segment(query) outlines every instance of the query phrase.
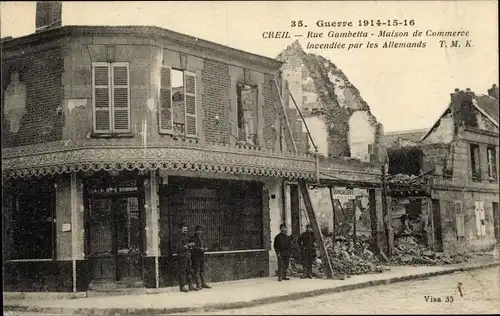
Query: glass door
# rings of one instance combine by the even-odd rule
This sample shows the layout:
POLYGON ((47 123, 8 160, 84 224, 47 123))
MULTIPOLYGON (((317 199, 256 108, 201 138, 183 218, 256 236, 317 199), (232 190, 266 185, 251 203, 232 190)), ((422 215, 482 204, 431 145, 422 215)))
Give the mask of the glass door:
POLYGON ((90 279, 95 280, 122 281, 127 279, 138 280, 142 280, 142 223, 138 197, 120 194, 103 196, 96 195, 91 198, 91 202, 90 213, 88 219, 88 233, 89 247, 88 254, 90 273, 90 279))

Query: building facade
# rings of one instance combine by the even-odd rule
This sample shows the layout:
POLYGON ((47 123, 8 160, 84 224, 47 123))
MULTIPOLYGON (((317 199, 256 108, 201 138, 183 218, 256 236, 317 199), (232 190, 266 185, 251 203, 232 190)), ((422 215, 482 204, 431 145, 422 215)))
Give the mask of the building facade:
MULTIPOLYGON (((347 162, 342 159, 321 159, 304 151, 292 152, 282 144, 283 119, 279 118, 273 84, 280 81, 281 62, 156 27, 64 26, 46 29, 24 37, 4 39, 2 43, 2 127, 4 287, 6 291, 84 292, 109 283, 148 288, 164 287, 176 284, 176 261, 171 246, 181 223, 204 226, 208 248, 206 268, 207 280, 217 281, 269 276, 276 269, 276 258, 271 246, 271 236, 279 232, 279 224, 292 216, 283 204, 286 181, 319 181, 319 175, 335 175, 374 187, 380 186, 380 168, 375 163, 347 162)), ((380 196, 380 190, 373 189, 373 199, 380 196)))
MULTIPOLYGON (((428 216, 429 236, 428 243, 435 251, 444 251, 453 254, 463 252, 490 250, 500 239, 500 217, 499 213, 498 164, 499 137, 498 130, 498 88, 495 84, 486 95, 476 94, 468 89, 464 91, 457 90, 451 94, 451 102, 433 126, 425 132, 415 131, 396 133, 387 139, 388 145, 396 149, 389 151, 394 167, 391 173, 428 174, 432 188, 429 195, 422 195, 413 199, 426 202, 415 208, 428 216), (407 150, 405 159, 396 160, 394 153, 398 150, 407 150), (421 155, 409 155, 410 150, 419 151, 421 155)), ((411 180, 406 191, 418 191, 412 190, 411 180)), ((393 203, 403 204, 396 198, 393 203)))

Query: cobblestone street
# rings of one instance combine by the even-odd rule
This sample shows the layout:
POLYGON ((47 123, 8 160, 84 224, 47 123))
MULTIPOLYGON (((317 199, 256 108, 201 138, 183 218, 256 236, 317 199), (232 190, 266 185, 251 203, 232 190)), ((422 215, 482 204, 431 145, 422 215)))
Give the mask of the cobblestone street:
POLYGON ((222 315, 227 314, 241 315, 246 314, 365 314, 373 313, 382 314, 440 314, 475 313, 500 314, 500 267, 486 269, 458 273, 421 280, 404 282, 385 286, 378 286, 309 298, 291 302, 290 301, 273 304, 256 307, 205 313, 222 315), (456 290, 459 281, 463 284, 463 298, 456 290), (434 299, 440 298, 440 302, 430 302, 434 299), (429 296, 429 301, 426 301, 426 296, 429 296))

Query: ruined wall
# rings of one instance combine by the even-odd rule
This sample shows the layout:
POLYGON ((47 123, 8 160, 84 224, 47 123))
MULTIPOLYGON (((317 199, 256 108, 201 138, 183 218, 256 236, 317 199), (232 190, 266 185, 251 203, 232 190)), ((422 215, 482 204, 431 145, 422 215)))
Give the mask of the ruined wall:
MULTIPOLYGON (((327 151, 329 156, 338 157, 352 157, 364 160, 369 160, 368 144, 378 143, 383 132, 375 117, 371 113, 367 104, 361 97, 359 92, 338 67, 328 60, 321 56, 305 53, 297 40, 276 57, 285 63, 282 68, 284 80, 289 81, 289 88, 299 108, 305 117, 316 117, 324 122, 328 138, 327 142, 328 146, 327 151)), ((313 139, 324 137, 323 125, 320 129, 315 129, 313 139)), ((294 107, 293 103, 288 106, 294 107)))
POLYGON ((449 143, 453 140, 454 132, 454 122, 453 117, 451 111, 447 111, 447 113, 438 121, 437 125, 427 137, 423 141, 423 143, 449 143))

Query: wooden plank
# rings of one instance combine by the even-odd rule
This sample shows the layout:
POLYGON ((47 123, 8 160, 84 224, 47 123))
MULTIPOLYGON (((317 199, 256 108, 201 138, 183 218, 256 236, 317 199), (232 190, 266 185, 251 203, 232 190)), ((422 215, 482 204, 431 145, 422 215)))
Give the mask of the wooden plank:
POLYGON ((319 244, 320 255, 326 276, 330 279, 333 279, 333 271, 330 260, 328 256, 327 252, 317 219, 310 199, 309 193, 306 182, 303 180, 299 180, 299 187, 301 192, 308 217, 313 229, 315 237, 319 244))
POLYGON ((298 152, 297 151, 296 145, 290 125, 286 111, 282 96, 281 96, 279 87, 278 82, 274 79, 271 84, 273 92, 273 104, 274 104, 282 123, 284 126, 285 138, 287 149, 288 150, 294 153, 298 152))

